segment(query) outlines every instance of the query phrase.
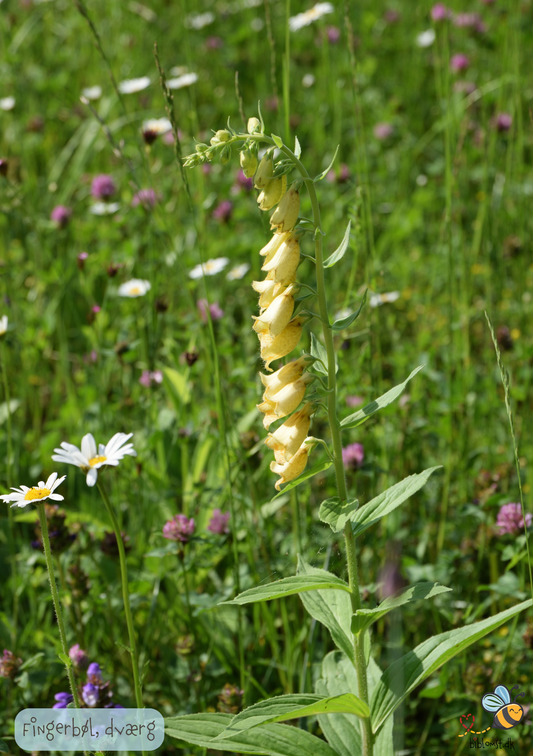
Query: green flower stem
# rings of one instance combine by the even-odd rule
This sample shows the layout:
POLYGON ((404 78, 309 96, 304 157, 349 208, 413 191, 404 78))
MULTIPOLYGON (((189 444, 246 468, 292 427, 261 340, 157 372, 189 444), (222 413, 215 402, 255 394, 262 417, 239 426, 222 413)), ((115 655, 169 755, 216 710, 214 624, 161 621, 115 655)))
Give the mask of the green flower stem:
POLYGON ((139 663, 129 597, 127 567, 125 551, 119 524, 106 491, 99 477, 97 481, 98 488, 103 499, 113 527, 116 537, 119 553, 123 598, 124 608, 129 637, 134 681, 136 704, 139 709, 143 708, 141 683, 139 673, 139 663))
MULTIPOLYGON (((7 435, 7 443, 8 455, 7 464, 7 479, 8 487, 11 487, 11 482, 12 478, 11 473, 11 468, 13 460, 12 435, 12 429, 10 403, 10 396, 6 365, 7 365, 6 354, 6 348, 4 343, 2 343, 2 374, 6 407, 7 435)), ((13 523, 11 509, 9 509, 10 517, 10 523, 13 523)))
MULTIPOLYGON (((65 629, 59 596, 55 579, 45 510, 43 502, 36 504, 39 517, 40 526, 51 591, 57 620, 63 656, 69 659, 65 629)), ((80 703, 71 664, 66 664, 66 670, 74 702, 76 708, 80 708, 80 703)))

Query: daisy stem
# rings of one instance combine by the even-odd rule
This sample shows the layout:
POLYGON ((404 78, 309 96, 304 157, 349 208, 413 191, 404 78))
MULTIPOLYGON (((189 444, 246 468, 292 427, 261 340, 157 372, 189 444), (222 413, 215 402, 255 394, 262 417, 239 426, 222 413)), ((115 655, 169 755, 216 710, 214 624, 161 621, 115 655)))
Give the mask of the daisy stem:
POLYGON ((139 673, 139 662, 130 604, 129 596, 127 567, 125 551, 119 524, 107 493, 99 477, 97 480, 97 486, 103 499, 115 533, 119 554, 124 609, 128 630, 134 682, 136 703, 139 709, 143 708, 141 683, 139 673))
POLYGON ((68 661, 64 659, 69 683, 73 697, 75 707, 80 709, 80 703, 77 689, 72 669, 69 656, 64 623, 59 596, 55 579, 46 516, 44 503, 36 504, 38 513, 41 532, 50 585, 59 632, 62 650, 62 654, 68 661))
MULTIPOLYGON (((7 460, 7 480, 8 488, 11 487, 11 467, 13 460, 12 435, 11 413, 10 406, 10 395, 8 382, 6 364, 7 366, 5 344, 2 344, 2 374, 5 398, 6 408, 7 436, 7 447, 8 451, 7 460)), ((12 513, 10 508, 10 522, 12 522, 12 513)))

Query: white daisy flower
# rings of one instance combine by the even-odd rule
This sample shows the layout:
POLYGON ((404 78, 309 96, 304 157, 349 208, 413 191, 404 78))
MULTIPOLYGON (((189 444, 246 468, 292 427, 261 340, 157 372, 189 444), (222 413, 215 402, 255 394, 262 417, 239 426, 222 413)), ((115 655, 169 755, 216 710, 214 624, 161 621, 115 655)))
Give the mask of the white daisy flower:
POLYGON ((370 296, 369 302, 369 306, 373 308, 377 307, 385 303, 391 303, 396 301, 400 296, 400 292, 396 291, 380 294, 375 294, 370 296))
POLYGON ((180 65, 182 66, 175 66, 170 69, 170 74, 175 77, 178 77, 188 72, 189 70, 188 66, 184 65, 180 65))
POLYGON ((126 94, 135 93, 141 91, 145 89, 150 85, 151 81, 148 75, 140 78, 125 80, 118 84, 118 88, 121 93, 126 94))
POLYGON ((198 279, 205 275, 207 276, 214 275, 220 272, 226 267, 229 262, 229 258, 225 257, 221 257, 217 258, 211 259, 202 264, 197 265, 189 272, 189 277, 193 279, 198 279))
POLYGON ((113 203, 97 202, 92 205, 89 209, 92 214, 97 215, 107 215, 116 213, 120 209, 120 204, 117 202, 113 203))
POLYGON ((178 89, 186 87, 191 85, 195 83, 198 79, 198 74, 191 72, 182 75, 178 77, 167 80, 167 87, 170 89, 178 89))
POLYGON ((5 111, 9 111, 13 109, 15 105, 15 98, 11 96, 9 96, 4 98, 0 99, 0 109, 5 111))
POLYGON ((212 23, 215 19, 215 14, 211 12, 207 12, 200 14, 191 14, 185 18, 185 25, 189 28, 199 30, 207 26, 212 23))
POLYGON ((120 285, 118 289, 118 295, 121 296, 133 298, 143 296, 151 289, 151 284, 148 280, 132 279, 131 280, 120 285))
POLYGON ((250 266, 247 262, 242 264, 238 265, 233 268, 229 272, 226 277, 227 280, 239 280, 243 278, 250 268, 250 266))
POLYGON ((94 85, 96 86, 89 87, 82 90, 82 94, 86 99, 91 100, 97 100, 101 97, 102 93, 102 88, 98 85, 94 85))
POLYGON ((57 453, 51 456, 54 461, 75 465, 85 472, 87 485, 91 488, 97 483, 98 469, 105 465, 117 466, 125 455, 138 456, 131 443, 124 445, 134 434, 116 433, 105 446, 101 444, 97 447, 93 436, 89 433, 82 438, 81 449, 70 443, 62 442, 59 448, 53 450, 57 453))
POLYGON ((151 132, 157 135, 161 135, 166 133, 172 130, 172 125, 169 119, 165 118, 160 118, 158 119, 150 119, 143 121, 142 128, 142 132, 151 132))
POLYGON ((58 479, 58 474, 55 472, 48 477, 47 482, 39 481, 38 485, 30 488, 26 486, 22 485, 18 488, 12 488, 12 493, 1 495, 0 497, 5 503, 14 502, 11 506, 25 507, 28 503, 39 503, 48 499, 56 501, 61 501, 65 498, 61 495, 54 493, 55 489, 66 479, 66 474, 58 479))
POLYGON ((291 31, 297 31, 319 19, 325 15, 332 13, 334 10, 334 6, 328 2, 324 2, 320 3, 317 3, 310 9, 293 17, 289 18, 289 27, 291 31))
POLYGON ((0 319, 0 337, 4 335, 7 331, 8 327, 8 319, 7 315, 3 315, 0 319))
POLYGON ((424 48, 431 46, 434 42, 436 37, 435 29, 429 29, 419 34, 416 38, 416 43, 419 47, 424 48))

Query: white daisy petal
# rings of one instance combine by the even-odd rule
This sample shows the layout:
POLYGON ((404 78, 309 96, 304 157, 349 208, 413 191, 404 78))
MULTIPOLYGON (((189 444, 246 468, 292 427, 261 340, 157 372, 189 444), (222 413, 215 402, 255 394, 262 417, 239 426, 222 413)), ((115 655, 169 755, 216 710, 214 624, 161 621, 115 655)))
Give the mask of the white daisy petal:
POLYGON ((150 282, 146 280, 136 279, 131 279, 131 280, 120 285, 118 289, 118 295, 121 296, 133 298, 144 296, 151 288, 150 282))
POLYGON ((166 83, 169 89, 178 89, 190 86, 195 83, 198 79, 198 75, 193 72, 189 72, 175 78, 168 79, 166 83))
POLYGON ((45 486, 45 485, 44 481, 39 481, 38 483, 38 487, 40 488, 44 488, 45 486))
POLYGON ((88 472, 87 475, 86 480, 88 487, 92 487, 96 484, 98 475, 97 469, 93 467, 91 467, 88 472))
POLYGON ((126 94, 135 93, 143 90, 149 86, 151 82, 150 78, 147 76, 138 78, 121 81, 118 85, 118 89, 122 94, 126 94))
MULTIPOLYGON (((58 479, 53 483, 51 487, 47 485, 47 486, 51 492, 54 492, 57 487, 65 480, 67 476, 63 475, 62 477, 58 479)), ((57 479, 57 473, 53 473, 56 477, 57 479)))
POLYGON ((87 460, 91 460, 93 458, 97 455, 97 449, 95 440, 92 434, 88 433, 82 438, 81 447, 81 451, 84 456, 87 460))
POLYGON ((57 472, 53 472, 48 478, 45 485, 46 488, 52 491, 55 487, 54 484, 58 476, 57 472))
POLYGON ((64 500, 64 497, 61 495, 53 493, 52 492, 48 498, 56 501, 60 501, 64 500))

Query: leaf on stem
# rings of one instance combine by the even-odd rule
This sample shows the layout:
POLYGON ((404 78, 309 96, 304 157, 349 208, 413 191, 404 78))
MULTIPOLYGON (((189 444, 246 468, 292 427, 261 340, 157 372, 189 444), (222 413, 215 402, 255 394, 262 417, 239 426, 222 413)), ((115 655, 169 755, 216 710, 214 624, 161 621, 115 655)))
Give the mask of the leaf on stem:
POLYGON ((281 138, 280 137, 273 134, 271 134, 271 137, 274 142, 274 143, 280 150, 283 146, 283 142, 281 138))
POLYGON ((372 609, 361 609, 355 612, 352 618, 351 630, 354 634, 358 634, 366 630, 373 623, 382 617, 390 611, 412 601, 425 600, 437 595, 451 591, 452 589, 438 584, 438 583, 423 582, 407 587, 399 596, 386 598, 380 605, 372 609))
POLYGON ((350 514, 358 508, 359 504, 358 500, 343 501, 338 497, 333 497, 322 502, 319 509, 319 519, 323 522, 329 525, 334 533, 338 533, 342 531, 346 523, 350 518, 350 514))
POLYGON ((221 602, 217 605, 241 605, 280 598, 302 592, 327 589, 350 592, 349 584, 332 574, 321 571, 325 574, 315 575, 298 575, 278 580, 272 583, 263 584, 247 590, 240 594, 231 601, 221 602))
POLYGON ((339 146, 337 146, 333 158, 327 168, 313 179, 314 183, 324 179, 327 175, 328 173, 331 169, 336 159, 339 150, 339 146))
POLYGON ((350 326, 359 316, 365 303, 366 303, 367 293, 368 290, 365 290, 361 303, 359 307, 356 312, 334 322, 331 326, 332 330, 339 331, 343 330, 350 326))
POLYGON ((350 240, 351 221, 349 221, 343 238, 339 246, 336 251, 331 254, 323 264, 324 268, 328 268, 333 266, 343 258, 348 248, 350 240))
POLYGON ((295 155, 297 159, 299 159, 301 155, 301 147, 298 139, 296 135, 295 136, 295 142, 294 155, 295 155))
POLYGON ((373 401, 357 412, 343 419, 340 424, 342 428, 349 429, 357 427, 366 421, 372 415, 379 410, 387 406, 400 396, 407 384, 424 366, 422 365, 413 370, 406 380, 402 383, 391 389, 376 400, 373 401))

